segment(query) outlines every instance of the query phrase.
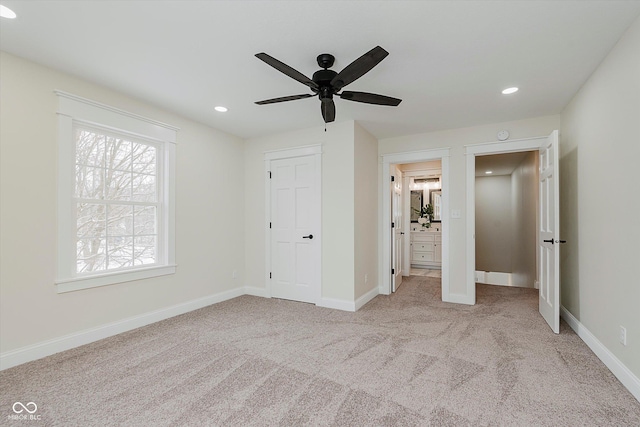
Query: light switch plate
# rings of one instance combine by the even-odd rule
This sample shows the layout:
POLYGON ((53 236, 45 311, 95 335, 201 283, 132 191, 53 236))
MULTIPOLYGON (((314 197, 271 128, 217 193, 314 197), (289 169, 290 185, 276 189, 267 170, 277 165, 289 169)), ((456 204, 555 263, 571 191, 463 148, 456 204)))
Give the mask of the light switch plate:
POLYGON ((457 209, 453 209, 451 212, 451 218, 457 219, 461 218, 461 210, 457 209))

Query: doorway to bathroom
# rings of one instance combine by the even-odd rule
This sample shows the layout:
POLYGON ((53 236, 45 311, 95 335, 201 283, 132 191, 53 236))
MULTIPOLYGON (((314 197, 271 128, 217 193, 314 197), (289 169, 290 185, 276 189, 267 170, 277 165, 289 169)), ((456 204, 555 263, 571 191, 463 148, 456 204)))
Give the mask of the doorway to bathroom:
POLYGON ((416 276, 436 278, 440 279, 442 271, 442 223, 444 219, 442 215, 442 168, 440 159, 432 161, 421 162, 398 165, 398 169, 402 171, 403 177, 403 186, 406 190, 403 196, 404 209, 405 213, 403 228, 406 232, 403 249, 404 268, 405 276, 416 276))
MULTIPOLYGON (((379 275, 381 282, 379 289, 380 294, 392 294, 401 284, 402 278, 411 274, 412 257, 425 256, 424 260, 429 259, 434 274, 440 273, 440 285, 443 301, 450 301, 449 282, 449 238, 450 234, 448 218, 449 212, 449 148, 383 155, 382 163, 381 208, 381 258, 379 275), (422 193, 421 207, 425 207, 433 194, 441 218, 439 223, 434 218, 430 218, 429 227, 423 226, 423 221, 411 223, 411 188, 412 183, 416 191, 418 183, 422 193), (414 226, 421 237, 433 237, 432 241, 424 241, 421 255, 411 252, 411 231, 414 226), (437 269, 435 263, 436 256, 439 264, 437 269), (403 272, 399 278, 398 269, 403 272), (429 184, 430 188, 426 185, 429 178, 429 184), (425 163, 429 165, 425 170, 425 163), (436 176, 439 178, 436 185, 436 176)), ((419 215, 424 218, 428 215, 425 211, 419 215)), ((427 270, 425 267, 417 270, 427 270)))

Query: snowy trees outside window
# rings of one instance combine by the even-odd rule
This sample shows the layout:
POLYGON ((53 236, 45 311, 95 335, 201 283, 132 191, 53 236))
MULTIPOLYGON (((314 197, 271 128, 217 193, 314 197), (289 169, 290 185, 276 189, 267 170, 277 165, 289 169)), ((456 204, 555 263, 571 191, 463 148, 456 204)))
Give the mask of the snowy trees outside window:
POLYGON ((74 192, 76 220, 76 274, 93 273, 156 264, 158 260, 158 217, 160 210, 158 169, 159 151, 157 144, 102 130, 83 126, 74 128, 75 150, 75 188, 74 192))

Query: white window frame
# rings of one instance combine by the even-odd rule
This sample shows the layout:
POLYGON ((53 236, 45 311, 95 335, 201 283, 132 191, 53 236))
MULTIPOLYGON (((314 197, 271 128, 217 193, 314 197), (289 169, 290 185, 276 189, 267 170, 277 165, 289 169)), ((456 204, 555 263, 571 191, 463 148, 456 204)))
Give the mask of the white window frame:
POLYGON ((61 91, 55 91, 58 98, 58 236, 57 242, 58 248, 57 270, 55 284, 58 293, 68 292, 165 275, 174 274, 176 269, 175 258, 175 146, 179 128, 61 91), (150 266, 136 266, 121 270, 90 273, 76 273, 76 230, 75 213, 76 205, 74 196, 75 180, 75 148, 74 129, 76 124, 105 129, 156 142, 158 146, 158 159, 159 199, 161 206, 158 216, 158 262, 150 266))

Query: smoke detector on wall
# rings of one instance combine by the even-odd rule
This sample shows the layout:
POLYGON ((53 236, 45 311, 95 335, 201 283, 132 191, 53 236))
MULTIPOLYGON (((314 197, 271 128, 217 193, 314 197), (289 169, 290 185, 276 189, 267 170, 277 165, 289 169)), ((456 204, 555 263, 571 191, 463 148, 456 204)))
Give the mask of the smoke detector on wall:
POLYGON ((504 141, 508 139, 510 135, 508 131, 506 130, 502 130, 497 133, 497 139, 500 141, 504 141))

